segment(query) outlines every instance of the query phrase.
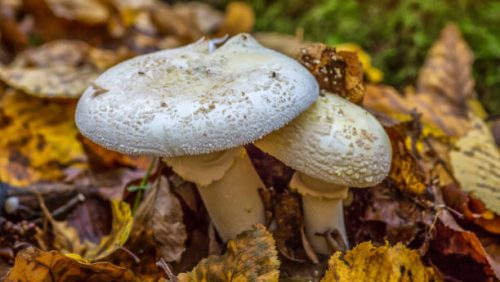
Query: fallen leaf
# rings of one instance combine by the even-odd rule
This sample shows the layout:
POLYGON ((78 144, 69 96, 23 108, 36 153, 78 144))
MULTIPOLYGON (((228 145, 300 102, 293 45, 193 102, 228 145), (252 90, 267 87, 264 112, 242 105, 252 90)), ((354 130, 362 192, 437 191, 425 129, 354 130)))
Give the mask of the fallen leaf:
POLYGON ((99 244, 86 240, 81 240, 77 230, 73 227, 69 226, 66 222, 56 221, 42 202, 41 206, 43 211, 52 226, 54 238, 53 246, 64 254, 73 253, 86 259, 92 261, 103 259, 124 245, 128 238, 133 224, 133 220, 129 204, 128 203, 116 200, 111 201, 112 219, 111 234, 101 237, 99 244))
POLYGON ((227 4, 225 15, 224 22, 218 33, 217 32, 218 36, 223 36, 227 34, 231 36, 241 33, 250 33, 253 29, 255 21, 255 15, 253 9, 249 4, 239 1, 234 1, 227 4))
POLYGON ((406 143, 408 135, 406 131, 408 124, 402 123, 393 127, 385 128, 391 140, 392 150, 393 154, 392 159, 391 169, 389 173, 389 177, 396 185, 399 189, 417 194, 422 194, 425 190, 426 186, 425 181, 424 171, 417 161, 416 157, 406 143))
POLYGON ((325 276, 321 281, 325 282, 346 281, 344 282, 357 281, 386 281, 390 282, 405 281, 443 281, 431 267, 427 267, 423 264, 417 251, 406 248, 403 244, 399 243, 394 246, 387 245, 378 247, 373 246, 371 242, 365 242, 358 245, 353 249, 345 254, 338 252, 332 255, 329 261, 329 268, 325 276))
POLYGON ((340 96, 354 103, 360 104, 363 99, 365 90, 363 83, 363 73, 362 66, 355 52, 342 51, 338 52, 335 49, 319 43, 305 45, 302 49, 298 60, 315 76, 320 88, 340 96))
POLYGON ((140 238, 144 236, 153 236, 155 243, 155 247, 157 251, 157 256, 161 257, 169 262, 174 261, 179 261, 186 248, 185 243, 187 238, 186 229, 183 220, 183 214, 180 202, 177 198, 170 190, 169 183, 165 177, 161 177, 160 182, 148 191, 148 193, 137 210, 134 219, 135 224, 131 236, 133 238, 140 238))
POLYGON ((442 30, 440 38, 436 41, 428 53, 426 61, 420 72, 417 84, 417 92, 428 93, 434 96, 441 96, 446 98, 458 108, 465 112, 467 109, 466 100, 476 98, 474 87, 474 80, 472 76, 472 72, 473 54, 469 47, 462 37, 459 28, 454 24, 450 23, 442 30))
POLYGON ((37 48, 28 50, 18 55, 12 64, 8 66, 0 66, 0 79, 11 87, 21 90, 28 94, 41 97, 60 98, 75 98, 80 96, 89 85, 99 74, 103 70, 128 57, 128 52, 124 51, 113 52, 108 50, 103 50, 95 48, 81 41, 63 40, 59 40, 48 43, 37 48))
POLYGON ((87 159, 81 144, 76 137, 78 133, 73 121, 75 104, 69 103, 53 102, 11 91, 0 100, 0 152, 0 180, 14 186, 27 186, 34 183, 44 181, 59 181, 68 176, 83 172, 88 168, 87 159))
MULTIPOLYGON (((500 279, 500 261, 495 261, 486 251, 476 234, 470 231, 465 230, 459 226, 449 211, 445 209, 441 209, 438 214, 438 221, 436 225, 436 231, 430 244, 430 256, 434 264, 442 271, 461 280, 470 281, 471 279, 475 281, 487 281, 488 277, 492 282, 496 276, 496 280, 500 279), (457 265, 461 265, 460 269, 455 268, 457 265)), ((444 204, 443 197, 440 189, 434 189, 435 204, 440 205, 444 204)))
POLYGON ((13 268, 10 270, 4 282, 34 282, 57 281, 94 281, 99 282, 112 281, 135 282, 139 280, 135 278, 133 273, 126 269, 107 262, 90 263, 83 260, 77 260, 64 255, 56 251, 45 252, 33 247, 29 247, 22 250, 17 254, 13 268))
POLYGON ((290 57, 295 58, 299 56, 303 43, 303 41, 299 38, 295 36, 277 33, 275 32, 258 32, 253 35, 257 40, 260 43, 265 47, 273 49, 290 57))
POLYGON ((96 0, 45 0, 47 4, 55 16, 63 18, 70 20, 74 20, 83 22, 89 24, 105 24, 108 20, 110 16, 110 12, 106 6, 100 1, 96 0))
POLYGON ((230 240, 227 244, 227 253, 221 256, 211 256, 198 263, 191 272, 178 274, 178 279, 180 282, 191 281, 209 281, 213 282, 224 281, 237 281, 241 282, 246 281, 278 281, 280 263, 277 257, 277 253, 274 240, 271 234, 266 230, 264 226, 258 224, 251 230, 245 231, 237 236, 235 240, 230 240))
POLYGON ((224 15, 219 11, 206 3, 200 2, 178 2, 180 3, 175 3, 172 7, 175 13, 191 21, 195 24, 197 29, 201 31, 204 34, 210 34, 214 32, 220 28, 223 23, 224 19, 224 15))
POLYGON ((304 262, 306 258, 300 234, 300 231, 303 225, 303 217, 300 198, 298 195, 287 193, 281 193, 275 197, 274 210, 276 222, 276 230, 274 234, 278 251, 284 256, 290 260, 300 262, 304 262))
POLYGON ((483 201, 487 208, 500 215, 500 153, 488 127, 482 120, 476 118, 473 123, 473 128, 463 137, 456 142, 456 149, 450 152, 450 158, 455 177, 459 181, 462 190, 470 193, 475 197, 483 201))
POLYGON ((359 45, 352 43, 341 43, 343 44, 338 44, 334 46, 337 51, 342 51, 355 52, 357 55, 362 65, 364 73, 366 74, 369 81, 375 83, 379 82, 383 80, 383 74, 381 70, 373 66, 370 55, 363 50, 359 45))

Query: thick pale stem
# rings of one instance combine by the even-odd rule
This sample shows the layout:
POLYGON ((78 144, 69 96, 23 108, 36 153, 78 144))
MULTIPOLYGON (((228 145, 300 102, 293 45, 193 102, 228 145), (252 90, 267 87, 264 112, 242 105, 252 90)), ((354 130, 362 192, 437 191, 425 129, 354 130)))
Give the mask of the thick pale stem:
POLYGON ((172 166, 173 170, 183 178, 196 184, 206 208, 219 234, 224 241, 234 238, 237 234, 249 229, 256 223, 265 223, 265 209, 257 189, 265 187, 252 164, 244 148, 240 147, 236 149, 210 154, 197 156, 165 159, 165 162, 172 166))
POLYGON ((343 205, 343 201, 347 196, 348 188, 346 187, 328 183, 312 178, 298 172, 296 172, 293 177, 290 183, 290 188, 297 190, 302 196, 304 219, 304 224, 306 235, 316 252, 327 255, 330 255, 333 251, 324 236, 318 235, 337 230, 342 238, 346 247, 348 244, 344 222, 343 205))

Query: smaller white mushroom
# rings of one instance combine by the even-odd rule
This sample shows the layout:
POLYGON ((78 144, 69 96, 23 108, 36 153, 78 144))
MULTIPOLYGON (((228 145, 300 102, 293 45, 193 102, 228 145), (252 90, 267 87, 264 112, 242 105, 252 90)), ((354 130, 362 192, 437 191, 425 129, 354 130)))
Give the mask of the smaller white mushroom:
POLYGON ((249 143, 283 126, 310 106, 318 96, 319 92, 317 83, 310 73, 296 61, 272 50, 263 47, 247 34, 241 34, 231 38, 217 49, 213 50, 215 41, 201 41, 181 48, 166 50, 134 58, 115 66, 104 73, 85 92, 79 101, 76 113, 76 123, 82 134, 104 147, 130 154, 144 154, 162 157, 180 176, 197 184, 201 196, 214 225, 223 239, 227 240, 255 224, 264 222, 264 208, 257 189, 265 188, 242 145, 249 143))
POLYGON ((324 237, 317 235, 338 230, 347 246, 342 200, 347 197, 348 187, 355 187, 359 188, 372 186, 382 181, 388 174, 390 167, 392 154, 390 141, 382 126, 372 115, 362 108, 334 94, 323 92, 316 102, 307 110, 296 119, 283 128, 270 134, 262 139, 256 142, 256 146, 296 170, 289 186, 303 196, 304 223, 307 237, 316 251, 323 254, 330 254, 331 251, 324 237))

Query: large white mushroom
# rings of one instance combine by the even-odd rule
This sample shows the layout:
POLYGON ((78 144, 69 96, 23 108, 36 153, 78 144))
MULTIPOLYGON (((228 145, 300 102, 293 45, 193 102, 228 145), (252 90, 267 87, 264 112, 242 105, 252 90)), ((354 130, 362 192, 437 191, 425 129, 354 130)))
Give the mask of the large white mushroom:
POLYGON ((316 251, 323 254, 330 254, 331 250, 326 241, 320 234, 337 230, 347 245, 342 202, 347 196, 348 187, 355 187, 359 188, 372 186, 382 181, 389 173, 392 154, 390 141, 382 126, 372 115, 362 108, 334 94, 323 92, 317 101, 307 110, 296 119, 283 128, 270 134, 256 142, 256 146, 296 170, 289 185, 291 189, 295 190, 302 195, 305 231, 308 238, 316 251))
POLYGON ((310 73, 296 61, 260 45, 249 34, 240 34, 230 39, 218 49, 213 50, 213 41, 202 41, 180 48, 162 51, 137 57, 122 63, 106 71, 85 92, 79 101, 76 113, 76 123, 82 134, 106 148, 128 154, 147 154, 161 157, 182 177, 197 184, 204 203, 216 228, 223 239, 227 240, 256 223, 264 223, 264 209, 257 189, 264 187, 242 145, 249 143, 283 126, 310 106, 318 96, 318 85, 310 73))

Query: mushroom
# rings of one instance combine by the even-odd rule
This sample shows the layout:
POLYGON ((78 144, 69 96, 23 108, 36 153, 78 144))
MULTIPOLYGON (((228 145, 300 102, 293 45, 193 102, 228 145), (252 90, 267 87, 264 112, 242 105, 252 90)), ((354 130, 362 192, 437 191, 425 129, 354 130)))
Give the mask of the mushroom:
POLYGON ((372 115, 362 108, 334 94, 322 92, 316 102, 307 110, 297 118, 281 129, 270 134, 255 143, 256 146, 296 170, 288 187, 302 195, 305 232, 314 249, 319 253, 330 255, 331 251, 325 239, 320 234, 337 230, 347 246, 347 240, 344 222, 342 201, 347 197, 348 187, 355 187, 359 188, 372 186, 382 181, 388 174, 390 167, 392 154, 390 141, 384 129, 372 115))
POLYGON ((209 214, 222 239, 226 241, 255 224, 264 222, 264 208, 258 190, 264 187, 243 146, 283 126, 310 106, 317 98, 319 93, 318 86, 313 76, 296 61, 262 46, 248 34, 241 34, 233 37, 217 49, 213 48, 215 42, 202 40, 184 47, 162 51, 133 58, 111 68, 104 73, 85 91, 78 104, 76 114, 76 123, 82 134, 104 147, 127 154, 141 154, 159 156, 181 177, 196 184, 209 214))

